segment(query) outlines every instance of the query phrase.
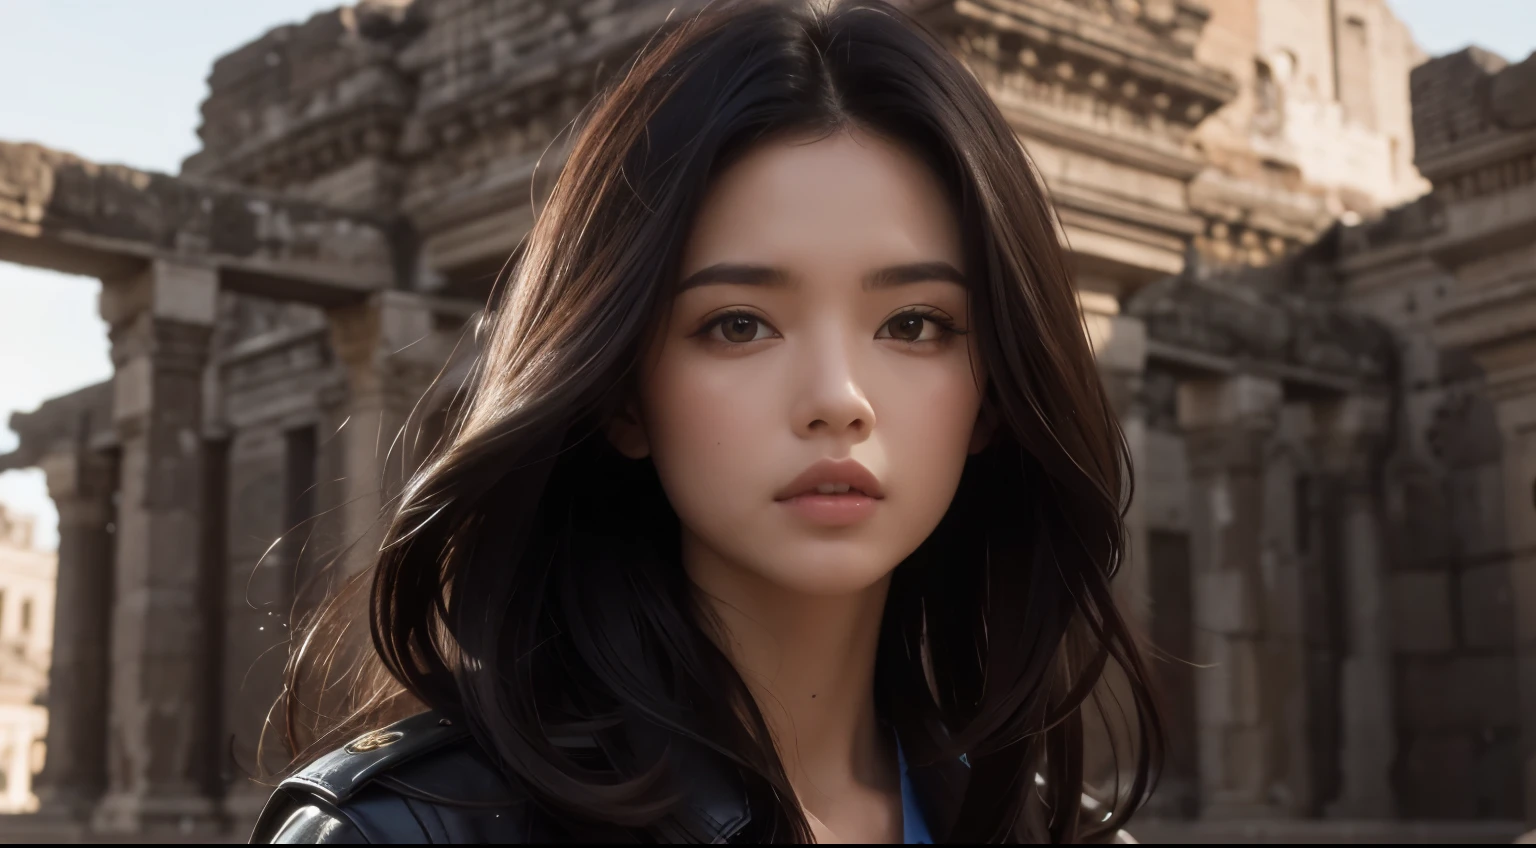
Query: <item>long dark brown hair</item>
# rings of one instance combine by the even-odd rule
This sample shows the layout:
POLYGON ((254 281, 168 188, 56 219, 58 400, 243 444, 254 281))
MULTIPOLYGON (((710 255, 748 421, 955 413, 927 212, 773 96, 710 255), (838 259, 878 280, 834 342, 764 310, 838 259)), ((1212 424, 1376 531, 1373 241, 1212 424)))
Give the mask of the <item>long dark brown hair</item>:
MULTIPOLYGON (((1047 196, 1011 127, 974 77, 925 26, 882 0, 855 0, 820 9, 773 2, 726 2, 668 24, 583 112, 559 177, 491 313, 489 334, 463 414, 401 495, 372 575, 367 608, 377 680, 353 671, 348 706, 318 713, 305 688, 338 684, 319 669, 330 642, 308 639, 290 664, 287 711, 301 760, 397 710, 427 706, 465 723, 514 785, 571 822, 648 829, 670 813, 665 763, 627 770, 575 757, 551 740, 572 733, 619 732, 642 720, 705 744, 739 767, 752 804, 752 837, 767 842, 813 842, 754 699, 716 644, 679 562, 679 525, 649 461, 624 460, 603 438, 604 425, 629 398, 650 328, 666 314, 684 240, 705 189, 724 164, 771 135, 862 129, 898 142, 934 169, 960 211, 978 345, 988 379, 983 411, 998 423, 990 446, 969 460, 952 506, 933 534, 894 574, 883 621, 876 697, 914 758, 968 757, 970 779, 948 842, 1090 841, 1120 827, 1148 794, 1161 756, 1161 736, 1142 659, 1110 592, 1125 546, 1123 517, 1131 486, 1128 451, 1101 384, 1047 196), (1130 696, 1123 712, 1140 741, 1106 812, 1083 809, 1085 719, 1112 663, 1130 696)), ((337 628, 349 608, 338 601, 322 620, 337 628)))

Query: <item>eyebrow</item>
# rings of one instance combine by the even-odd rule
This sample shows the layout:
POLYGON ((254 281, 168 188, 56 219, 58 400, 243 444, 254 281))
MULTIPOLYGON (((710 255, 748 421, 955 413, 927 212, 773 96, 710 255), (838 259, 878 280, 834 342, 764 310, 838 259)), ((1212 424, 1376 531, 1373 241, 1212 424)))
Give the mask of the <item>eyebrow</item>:
MULTIPOLYGON (((678 293, 693 288, 709 285, 741 285, 782 287, 790 285, 792 277, 781 269, 761 265, 734 263, 717 263, 695 272, 683 280, 676 289, 678 293)), ((924 261, 884 267, 866 274, 862 282, 863 289, 880 289, 921 282, 942 281, 963 285, 967 282, 964 274, 950 263, 943 261, 924 261)))

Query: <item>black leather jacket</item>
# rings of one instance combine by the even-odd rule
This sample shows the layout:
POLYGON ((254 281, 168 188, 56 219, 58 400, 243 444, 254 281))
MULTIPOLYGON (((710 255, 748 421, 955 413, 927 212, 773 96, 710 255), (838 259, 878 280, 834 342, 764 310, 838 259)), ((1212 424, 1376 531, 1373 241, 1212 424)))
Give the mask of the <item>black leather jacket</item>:
MULTIPOLYGON (((251 843, 317 844, 486 842, 503 843, 630 842, 649 839, 632 831, 578 832, 515 793, 467 731, 430 711, 365 735, 319 759, 281 784, 260 816, 251 843)), ((743 786, 733 767, 717 755, 667 740, 688 808, 668 828, 661 841, 688 843, 723 843, 743 840, 752 817, 743 786)), ((949 768, 909 764, 908 774, 936 842, 949 832, 969 769, 957 761, 949 768)))

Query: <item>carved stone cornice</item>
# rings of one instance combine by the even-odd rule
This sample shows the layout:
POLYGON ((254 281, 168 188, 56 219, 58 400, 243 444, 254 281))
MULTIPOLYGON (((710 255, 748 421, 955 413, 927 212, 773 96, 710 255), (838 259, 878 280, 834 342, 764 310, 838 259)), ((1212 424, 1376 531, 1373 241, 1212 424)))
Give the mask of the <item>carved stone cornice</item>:
POLYGON ((87 448, 115 437, 112 422, 112 382, 108 380, 44 402, 33 412, 14 412, 9 419, 9 427, 18 436, 19 444, 15 451, 0 457, 0 471, 36 466, 49 454, 87 448))
POLYGON ((1190 472, 1197 478, 1215 474, 1253 472, 1262 468, 1280 420, 1284 393, 1280 381, 1248 374, 1188 380, 1179 387, 1176 404, 1179 429, 1184 433, 1189 450, 1190 472))
POLYGON ((327 369, 332 365, 331 352, 327 342, 327 331, 324 326, 312 327, 305 326, 276 330, 264 336, 248 339, 224 352, 218 362, 227 382, 227 391, 231 393, 293 379, 297 376, 327 369))
POLYGON ((108 455, 90 448, 84 440, 69 445, 61 444, 40 459, 38 464, 44 472, 49 496, 57 508, 61 525, 102 525, 109 515, 116 481, 114 464, 108 455))
POLYGON ((279 190, 300 186, 364 158, 373 157, 388 159, 394 157, 407 106, 390 103, 358 103, 298 122, 273 138, 253 140, 223 154, 215 164, 200 160, 187 166, 185 172, 198 175, 206 174, 247 185, 279 190))
POLYGON ((1416 154, 1415 163, 1422 174, 1433 182, 1437 193, 1450 203, 1515 189, 1536 182, 1536 107, 1529 105, 1536 102, 1536 54, 1516 66, 1491 53, 1474 47, 1432 60, 1412 70, 1410 81, 1416 154))
POLYGON ((935 19, 950 33, 959 51, 1005 110, 1020 109, 1107 136, 1158 148, 1174 164, 1187 157, 1180 147, 1189 130, 1236 95, 1237 86, 1228 73, 1195 61, 1192 48, 1207 15, 1201 8, 1184 2, 1124 3, 1107 0, 1059 0, 1026 3, 1021 0, 956 0, 947 16, 935 19), (1154 8, 1166 10, 1156 19, 1148 11, 1154 8))
POLYGON ((1421 253, 1423 244, 1443 232, 1446 224, 1443 202, 1434 194, 1427 194, 1417 200, 1389 210, 1376 219, 1344 228, 1340 234, 1340 251, 1346 271, 1370 263, 1367 255, 1404 247, 1410 248, 1415 254, 1421 253))
POLYGON ((1239 425, 1210 426, 1185 431, 1184 435, 1191 477, 1196 480, 1226 473, 1254 473, 1263 467, 1265 454, 1270 445, 1277 415, 1273 415, 1239 425))
POLYGON ((305 182, 366 156, 393 157, 398 137, 414 99, 414 88, 394 62, 399 47, 420 32, 422 21, 416 4, 367 1, 314 16, 303 24, 280 27, 218 60, 210 77, 211 94, 203 104, 203 125, 198 129, 205 148, 184 162, 184 174, 211 176, 256 186, 284 188, 305 182))
MULTIPOLYGON (((1536 130, 1517 134, 1485 138, 1470 143, 1464 148, 1443 154, 1440 161, 1433 163, 1439 170, 1434 181, 1436 192, 1447 202, 1470 200, 1492 194, 1513 190, 1536 183, 1536 130)), ((1536 98, 1536 87, 1531 95, 1536 98)))
POLYGON ((227 185, 173 177, 114 165, 100 165, 69 154, 34 145, 0 142, 0 256, 44 268, 107 279, 120 279, 140 273, 149 262, 165 259, 218 267, 222 286, 315 301, 393 286, 397 278, 392 223, 381 218, 338 211, 313 202, 227 185))
POLYGON ((1231 222, 1214 217, 1205 220, 1201 233, 1194 239, 1193 248, 1209 266, 1226 268, 1267 266, 1282 259, 1302 244, 1301 240, 1283 236, 1265 228, 1246 221, 1231 222))
POLYGON ((586 103, 604 77, 620 66, 670 16, 704 5, 700 0, 613 0, 584 8, 545 2, 473 3, 444 3, 431 6, 426 32, 399 55, 400 67, 419 81, 415 109, 402 141, 402 153, 410 158, 431 151, 440 160, 444 150, 466 150, 495 137, 495 156, 542 149, 586 103))
POLYGON ((144 360, 155 373, 178 374, 198 374, 208 362, 208 343, 212 335, 212 327, 157 317, 147 312, 142 312, 127 320, 109 325, 108 334, 111 344, 111 357, 115 368, 122 370, 134 361, 144 360))
MULTIPOLYGON (((1372 319, 1344 308, 1335 297, 1308 294, 1300 284, 1283 291, 1273 279, 1266 287, 1235 274, 1199 280, 1193 270, 1149 286, 1130 299, 1128 312, 1145 320, 1150 355, 1196 371, 1263 373, 1290 381, 1345 388, 1357 384, 1388 380, 1396 350, 1389 330, 1372 319)), ((1265 269, 1265 276, 1275 276, 1275 269, 1265 269)))
POLYGON ((1205 168, 1189 187, 1190 209, 1202 218, 1203 228, 1193 241, 1194 248, 1207 266, 1232 268, 1265 266, 1280 261, 1317 237, 1334 221, 1321 196, 1231 175, 1218 168, 1205 168))
POLYGON ((1457 277, 1452 295, 1435 317, 1436 343, 1470 354, 1487 376, 1488 394, 1528 391, 1529 363, 1536 359, 1536 106, 1536 54, 1513 67, 1499 57, 1475 47, 1432 60, 1413 70, 1410 83, 1418 167, 1434 184, 1441 228, 1423 244, 1424 254, 1457 277))
POLYGON ((1476 291, 1461 291, 1437 314, 1435 336, 1440 344, 1472 353, 1487 371, 1499 371, 1527 362, 1536 354, 1536 299, 1536 270, 1530 278, 1476 291))

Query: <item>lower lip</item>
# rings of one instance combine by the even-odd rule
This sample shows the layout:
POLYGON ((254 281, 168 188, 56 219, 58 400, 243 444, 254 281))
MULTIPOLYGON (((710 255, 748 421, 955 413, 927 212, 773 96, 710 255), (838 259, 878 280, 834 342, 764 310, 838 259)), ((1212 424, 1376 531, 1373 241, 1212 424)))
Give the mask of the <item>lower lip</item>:
POLYGON ((832 527, 850 526, 872 516, 879 499, 862 494, 821 494, 817 493, 797 496, 779 502, 800 518, 817 525, 832 527))

